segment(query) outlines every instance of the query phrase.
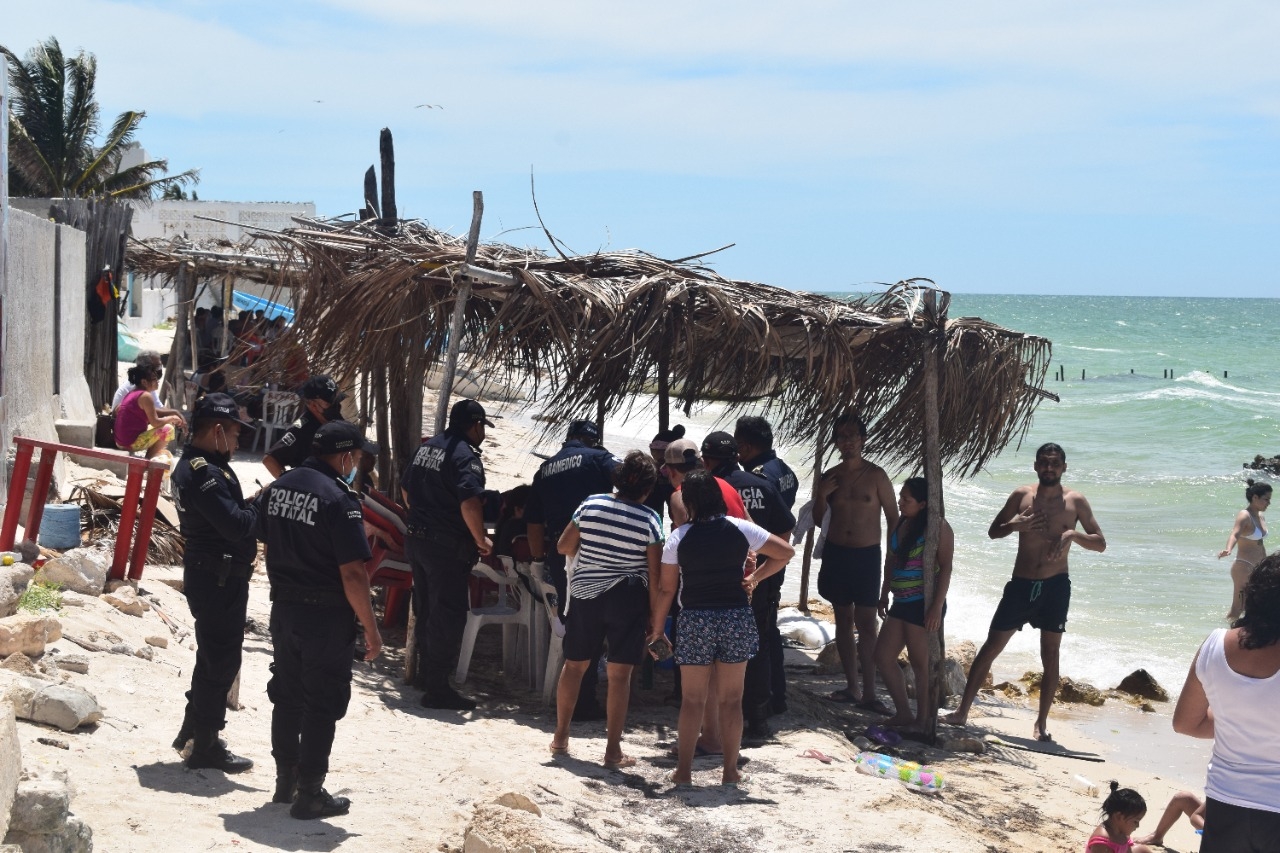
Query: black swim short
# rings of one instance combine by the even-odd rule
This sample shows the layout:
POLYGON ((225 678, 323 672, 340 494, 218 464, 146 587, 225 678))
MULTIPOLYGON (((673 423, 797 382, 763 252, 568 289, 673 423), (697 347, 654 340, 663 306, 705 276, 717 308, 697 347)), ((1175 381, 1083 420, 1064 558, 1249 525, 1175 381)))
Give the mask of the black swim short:
POLYGON ((875 607, 879 605, 882 561, 880 546, 848 547, 827 542, 824 546, 821 569, 818 578, 818 591, 821 596, 835 606, 854 606, 875 607))
POLYGON ((611 663, 639 665, 645 657, 646 639, 649 621, 649 600, 647 587, 636 578, 620 582, 594 598, 586 599, 572 597, 566 618, 563 645, 565 659, 575 661, 591 660, 601 654, 606 640, 608 644, 608 658, 611 663))
MULTIPOLYGON (((907 623, 921 627, 925 627, 925 604, 923 598, 912 601, 900 603, 895 602, 886 613, 886 617, 895 618, 907 623)), ((942 614, 945 619, 947 606, 944 602, 942 614)))
POLYGON ((1207 797, 1206 804, 1204 832, 1200 848, 1201 853, 1234 853, 1238 851, 1274 851, 1280 848, 1276 841, 1280 833, 1280 812, 1243 807, 1226 803, 1207 797))
POLYGON ((1071 593, 1069 574, 1063 573, 1040 581, 1018 577, 1014 577, 1005 585, 1002 597, 994 615, 990 627, 992 631, 1019 631, 1028 623, 1035 629, 1057 633, 1065 632, 1071 593))

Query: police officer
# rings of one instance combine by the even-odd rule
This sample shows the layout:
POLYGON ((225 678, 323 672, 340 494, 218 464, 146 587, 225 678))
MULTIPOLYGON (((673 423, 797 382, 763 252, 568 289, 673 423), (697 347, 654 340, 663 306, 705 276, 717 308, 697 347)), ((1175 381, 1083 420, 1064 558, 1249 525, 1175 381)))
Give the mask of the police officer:
POLYGON ((486 427, 493 426, 481 404, 466 398, 453 405, 446 430, 423 443, 401 477, 402 496, 409 509, 405 548, 413 573, 413 598, 416 640, 425 692, 420 703, 427 708, 450 710, 474 710, 475 702, 459 693, 449 685, 448 674, 456 668, 468 610, 468 580, 477 556, 490 554, 493 545, 486 533, 482 495, 486 477, 478 451, 486 436, 486 427))
POLYGON ((736 423, 734 438, 738 447, 738 459, 743 469, 768 479, 782 495, 788 509, 793 511, 798 490, 798 479, 790 467, 773 450, 773 432, 770 424, 765 418, 757 416, 742 416, 736 423))
MULTIPOLYGON (((727 482, 737 490, 751 519, 766 530, 786 540, 795 526, 795 520, 782 495, 765 477, 742 470, 737 463, 739 449, 734 437, 725 432, 713 432, 703 440, 702 454, 710 471, 727 482)), ((771 713, 772 681, 772 662, 768 649, 773 637, 778 636, 777 613, 781 595, 781 581, 773 581, 782 571, 758 583, 751 598, 758 633, 761 639, 760 651, 748 661, 743 694, 744 716, 744 739, 761 741, 773 736, 766 720, 771 713)))
MULTIPOLYGON (((745 470, 769 480, 782 495, 788 509, 793 511, 798 489, 798 479, 793 471, 773 450, 773 432, 770 424, 765 418, 757 416, 742 416, 736 424, 734 437, 737 443, 739 462, 745 470)), ((781 637, 777 631, 775 619, 770 637, 762 639, 763 646, 770 652, 771 710, 774 714, 786 712, 786 685, 781 637)), ((761 585, 776 586, 779 600, 785 569, 761 585)))
POLYGON ((328 375, 315 375, 306 380, 298 391, 303 403, 303 411, 301 417, 267 452, 261 461, 273 477, 279 477, 286 469, 300 466, 310 454, 314 435, 320 426, 329 422, 342 420, 341 403, 347 396, 328 375))
MULTIPOLYGON (((591 495, 613 493, 612 473, 622 461, 598 445, 601 431, 592 420, 572 420, 563 447, 539 467, 533 479, 531 495, 525 510, 528 539, 536 573, 545 567, 557 592, 559 614, 563 619, 567 593, 567 579, 564 555, 559 554, 555 544, 581 502, 591 495)), ((604 719, 606 715, 597 698, 598 662, 593 662, 584 676, 572 720, 579 721, 604 719)))
POLYGON ((272 753, 278 770, 274 802, 291 802, 290 815, 301 820, 347 814, 351 803, 346 797, 333 797, 323 788, 337 722, 348 708, 358 620, 363 632, 366 661, 376 658, 382 646, 372 607, 366 564, 371 555, 363 527, 361 506, 357 494, 350 489, 362 453, 373 449, 357 426, 340 420, 321 425, 315 432, 311 456, 267 486, 257 498, 259 535, 266 544, 267 570, 271 585, 272 610, 270 625, 274 651, 267 691, 272 703, 272 753))
POLYGON ((256 506, 245 502, 239 481, 229 463, 243 425, 237 404, 229 395, 216 393, 205 396, 195 406, 192 418, 192 437, 172 475, 173 492, 184 538, 184 591, 195 623, 196 657, 182 727, 172 746, 181 752, 194 736, 194 743, 186 765, 192 768, 213 768, 233 773, 249 770, 254 762, 229 752, 218 736, 226 722, 226 696, 240 668, 250 578, 257 548, 254 532, 257 516, 256 506))

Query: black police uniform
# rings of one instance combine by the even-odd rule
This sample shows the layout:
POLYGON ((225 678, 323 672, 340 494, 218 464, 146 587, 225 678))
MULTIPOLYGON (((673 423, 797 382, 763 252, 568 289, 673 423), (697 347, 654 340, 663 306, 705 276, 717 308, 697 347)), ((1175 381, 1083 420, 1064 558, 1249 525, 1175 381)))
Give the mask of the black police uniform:
POLYGON ((598 447, 590 447, 575 438, 564 443, 559 451, 540 466, 533 479, 531 494, 526 506, 524 520, 530 524, 544 525, 546 546, 545 565, 556 589, 561 617, 566 600, 567 581, 564 555, 559 554, 556 546, 560 536, 571 520, 574 513, 583 500, 592 495, 613 492, 612 473, 621 461, 609 451, 598 447))
POLYGON ((453 693, 448 683, 448 674, 456 667, 468 610, 468 581, 479 550, 461 512, 461 503, 484 492, 485 474, 482 461, 461 430, 447 430, 423 443, 401 477, 401 487, 408 495, 410 504, 405 546, 413 574, 413 603, 415 614, 415 633, 427 697, 444 697, 453 693))
MULTIPOLYGON (((785 569, 766 578, 757 585, 751 597, 751 603, 761 643, 759 653, 748 661, 744 684, 744 706, 747 710, 748 725, 760 723, 769 714, 764 708, 785 701, 785 675, 783 668, 781 640, 777 625, 777 617, 785 569)), ((752 520, 772 534, 784 536, 794 529, 796 522, 781 493, 766 477, 742 470, 735 462, 724 461, 711 470, 714 475, 723 479, 738 491, 752 520)))
POLYGON ((798 478, 789 466, 777 456, 775 451, 771 449, 743 462, 741 467, 749 472, 767 478, 781 494, 788 509, 794 508, 798 490, 798 478))
POLYGON ((273 601, 270 624, 274 653, 267 693, 274 706, 272 720, 272 754, 279 767, 296 766, 300 789, 326 774, 337 721, 346 715, 357 631, 354 613, 346 597, 340 573, 341 564, 370 558, 359 499, 333 468, 313 456, 268 485, 258 498, 258 533, 267 546, 267 567, 273 601))
MULTIPOLYGON (((266 455, 274 457, 285 469, 299 467, 310 456, 313 439, 322 423, 308 411, 304 411, 302 417, 292 425, 268 451, 266 455)), ((329 420, 343 420, 340 416, 329 420)))
POLYGON ((226 696, 240 668, 250 578, 257 547, 254 531, 257 518, 256 506, 245 502, 239 481, 225 456, 187 446, 170 479, 184 539, 184 592, 195 621, 196 657, 182 731, 174 747, 182 750, 188 737, 202 729, 217 732, 226 725, 226 696))

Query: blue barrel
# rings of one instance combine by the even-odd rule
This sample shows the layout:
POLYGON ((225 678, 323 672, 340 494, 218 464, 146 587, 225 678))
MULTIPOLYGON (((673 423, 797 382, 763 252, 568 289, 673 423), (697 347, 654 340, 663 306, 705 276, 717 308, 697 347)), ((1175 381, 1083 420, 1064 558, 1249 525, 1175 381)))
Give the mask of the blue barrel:
POLYGON ((80 504, 46 504, 39 532, 39 544, 50 549, 64 550, 80 546, 81 542, 80 520, 81 516, 80 504))

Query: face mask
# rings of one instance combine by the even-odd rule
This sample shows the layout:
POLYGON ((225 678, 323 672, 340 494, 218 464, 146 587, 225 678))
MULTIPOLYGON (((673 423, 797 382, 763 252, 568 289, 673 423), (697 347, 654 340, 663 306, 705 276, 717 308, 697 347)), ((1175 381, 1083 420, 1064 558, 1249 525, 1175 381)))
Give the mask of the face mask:
POLYGON ((210 454, 215 462, 219 462, 224 464, 229 462, 231 458, 231 448, 223 427, 220 425, 216 427, 214 439, 214 449, 210 454), (225 445, 225 450, 221 445, 225 445))
POLYGON ((349 486, 354 484, 354 483, 358 470, 357 466, 352 461, 352 469, 345 475, 344 480, 349 486))

